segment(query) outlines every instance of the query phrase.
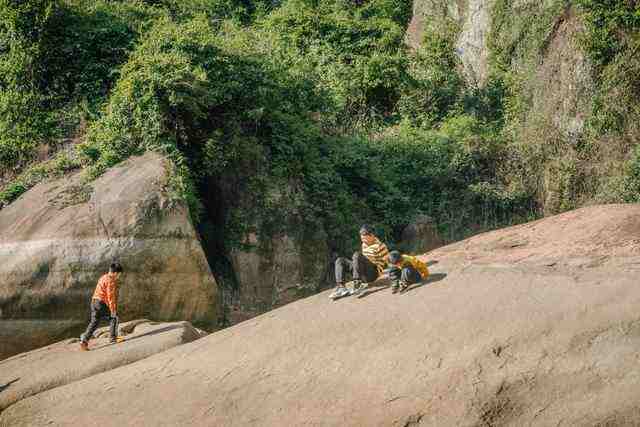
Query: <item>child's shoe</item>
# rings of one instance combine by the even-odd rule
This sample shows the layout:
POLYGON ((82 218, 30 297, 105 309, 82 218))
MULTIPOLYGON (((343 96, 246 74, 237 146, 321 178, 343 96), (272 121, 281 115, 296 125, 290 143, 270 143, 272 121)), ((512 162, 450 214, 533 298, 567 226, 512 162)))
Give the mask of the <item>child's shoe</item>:
POLYGON ((359 284, 357 288, 355 288, 354 293, 356 295, 359 297, 361 297, 365 295, 365 291, 366 291, 369 285, 369 283, 359 281, 359 284))
POLYGON ((399 286, 399 292, 402 293, 406 292, 408 290, 409 286, 407 283, 401 282, 399 286))
POLYGON ((88 343, 83 341, 80 344, 80 350, 82 351, 86 351, 90 350, 88 348, 88 343))
POLYGON ((398 282, 397 280, 392 282, 391 291, 392 289, 392 294, 396 294, 399 290, 400 286, 399 281, 398 282))
POLYGON ((329 299, 335 300, 345 296, 349 295, 349 292, 344 285, 341 285, 337 286, 333 293, 329 295, 329 299))

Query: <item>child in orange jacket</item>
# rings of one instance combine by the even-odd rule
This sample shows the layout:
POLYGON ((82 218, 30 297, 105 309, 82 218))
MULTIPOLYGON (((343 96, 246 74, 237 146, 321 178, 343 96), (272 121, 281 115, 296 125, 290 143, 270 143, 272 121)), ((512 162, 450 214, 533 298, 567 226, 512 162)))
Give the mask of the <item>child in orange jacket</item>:
POLYGON ((118 323, 117 310, 118 282, 123 269, 119 263, 112 263, 107 274, 104 274, 99 280, 92 298, 91 305, 91 320, 84 334, 81 335, 81 350, 88 351, 88 343, 99 324, 102 319, 110 319, 110 327, 111 343, 117 342, 118 323))

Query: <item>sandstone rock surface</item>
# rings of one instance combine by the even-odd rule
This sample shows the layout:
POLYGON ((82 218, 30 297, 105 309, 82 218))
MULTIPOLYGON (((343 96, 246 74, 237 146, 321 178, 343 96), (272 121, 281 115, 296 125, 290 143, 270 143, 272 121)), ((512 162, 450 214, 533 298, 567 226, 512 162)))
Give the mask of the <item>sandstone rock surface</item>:
POLYGON ((146 320, 135 320, 120 325, 120 334, 126 341, 116 344, 109 344, 108 328, 103 328, 96 331, 96 339, 90 341, 90 352, 80 352, 78 339, 69 339, 52 345, 15 356, 0 362, 0 412, 21 399, 106 371, 131 363, 176 346, 201 338, 205 333, 196 329, 188 322, 159 323, 146 320))
POLYGON ((587 208, 515 227, 481 235, 429 253, 432 274, 428 283, 395 296, 386 288, 374 288, 362 299, 346 298, 332 303, 324 293, 301 300, 230 328, 126 366, 32 396, 9 407, 0 416, 1 426, 80 425, 98 422, 102 425, 265 425, 406 426, 553 425, 638 425, 640 421, 640 372, 637 361, 640 350, 640 286, 640 205, 612 205, 587 208))
POLYGON ((162 320, 187 320, 213 328, 217 321, 218 306, 216 285, 185 206, 170 203, 166 191, 168 177, 167 162, 159 155, 150 153, 129 160, 113 168, 92 183, 85 183, 80 174, 38 185, 0 212, 0 335, 3 339, 0 349, 1 358, 60 340, 61 334, 78 333, 88 319, 90 299, 98 278, 105 272, 112 260, 119 260, 125 268, 120 294, 119 315, 122 320, 144 317, 162 320), (51 330, 50 334, 23 334, 23 326, 34 321, 41 322, 34 330, 51 330))

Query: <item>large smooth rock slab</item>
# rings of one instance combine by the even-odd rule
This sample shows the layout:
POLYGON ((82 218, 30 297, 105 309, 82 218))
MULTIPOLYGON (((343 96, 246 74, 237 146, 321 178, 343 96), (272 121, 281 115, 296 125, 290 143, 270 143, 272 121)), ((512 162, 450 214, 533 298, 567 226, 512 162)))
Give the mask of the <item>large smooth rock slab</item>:
POLYGON ((42 348, 15 356, 0 362, 0 412, 21 399, 106 371, 134 362, 176 346, 193 341, 203 336, 203 332, 196 329, 188 322, 161 323, 144 320, 138 320, 120 324, 120 332, 126 341, 116 344, 110 344, 107 328, 103 328, 96 331, 97 338, 90 341, 90 352, 79 351, 79 340, 70 339, 42 348))

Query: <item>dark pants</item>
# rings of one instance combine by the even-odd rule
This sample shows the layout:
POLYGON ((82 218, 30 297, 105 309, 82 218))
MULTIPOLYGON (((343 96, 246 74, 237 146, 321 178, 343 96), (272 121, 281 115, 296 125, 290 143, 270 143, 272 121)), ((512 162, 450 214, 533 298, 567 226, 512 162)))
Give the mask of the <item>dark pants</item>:
POLYGON ((389 279, 393 281, 398 281, 402 284, 407 286, 413 284, 421 282, 423 279, 419 272, 415 268, 411 266, 407 266, 401 269, 397 267, 389 268, 389 279))
POLYGON ((91 308, 91 320, 84 334, 81 335, 81 342, 87 342, 91 339, 101 320, 104 319, 110 321, 110 331, 111 339, 115 341, 117 334, 117 318, 112 316, 107 304, 100 300, 96 299, 92 299, 91 308))
POLYGON ((374 264, 362 254, 357 252, 353 255, 352 260, 342 257, 337 259, 335 263, 335 269, 336 283, 340 285, 345 283, 347 274, 350 274, 354 280, 358 279, 364 282, 372 282, 376 280, 379 274, 376 265, 374 264))

